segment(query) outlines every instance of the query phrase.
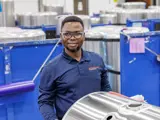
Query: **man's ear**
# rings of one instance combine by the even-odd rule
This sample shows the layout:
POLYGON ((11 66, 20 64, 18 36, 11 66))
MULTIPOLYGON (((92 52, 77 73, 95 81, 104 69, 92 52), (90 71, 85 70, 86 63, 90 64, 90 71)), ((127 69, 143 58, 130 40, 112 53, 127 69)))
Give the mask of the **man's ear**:
POLYGON ((63 38, 61 32, 60 35, 61 42, 63 45, 63 38))

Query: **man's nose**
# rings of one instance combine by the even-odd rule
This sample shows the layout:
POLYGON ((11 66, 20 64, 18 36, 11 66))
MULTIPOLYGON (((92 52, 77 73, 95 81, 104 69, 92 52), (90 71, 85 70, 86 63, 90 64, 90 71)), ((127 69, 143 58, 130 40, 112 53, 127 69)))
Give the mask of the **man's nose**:
POLYGON ((70 39, 75 40, 75 36, 73 34, 70 39))

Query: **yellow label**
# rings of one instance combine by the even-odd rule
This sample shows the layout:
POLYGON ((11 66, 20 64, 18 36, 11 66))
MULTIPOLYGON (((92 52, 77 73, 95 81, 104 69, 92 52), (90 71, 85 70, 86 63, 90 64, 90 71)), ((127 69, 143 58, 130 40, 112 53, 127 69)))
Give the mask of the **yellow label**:
POLYGON ((114 2, 118 2, 118 0, 114 0, 114 2))

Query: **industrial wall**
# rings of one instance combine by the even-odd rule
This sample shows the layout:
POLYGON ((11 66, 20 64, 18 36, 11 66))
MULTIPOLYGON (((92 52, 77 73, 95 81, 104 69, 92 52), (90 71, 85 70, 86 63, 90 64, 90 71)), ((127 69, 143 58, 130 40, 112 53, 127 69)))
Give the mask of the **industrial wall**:
MULTIPOLYGON (((15 12, 17 13, 21 12, 19 13, 24 12, 37 12, 38 10, 38 0, 15 0, 15 12)), ((106 8, 110 8, 114 6, 115 6, 116 3, 115 0, 89 0, 89 12, 90 16, 93 12, 99 12, 101 10, 105 10, 106 8)), ((74 9, 73 8, 73 0, 44 0, 44 2, 43 0, 44 4, 58 4, 63 5, 66 7, 64 8, 66 12, 68 12, 73 13, 74 9)))

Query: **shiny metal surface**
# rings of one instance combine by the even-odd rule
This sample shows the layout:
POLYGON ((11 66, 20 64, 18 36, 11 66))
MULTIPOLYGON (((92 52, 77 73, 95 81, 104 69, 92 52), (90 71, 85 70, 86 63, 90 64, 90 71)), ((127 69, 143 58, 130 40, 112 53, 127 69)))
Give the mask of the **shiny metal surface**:
POLYGON ((17 14, 17 18, 19 19, 17 19, 20 26, 27 27, 33 27, 45 25, 56 25, 57 21, 56 20, 57 13, 53 12, 39 12, 37 13, 25 13, 17 14))
POLYGON ((103 44, 104 46, 104 41, 100 41, 104 39, 105 39, 105 34, 103 33, 91 31, 89 31, 85 33, 86 40, 85 41, 83 44, 82 48, 85 50, 89 51, 94 52, 102 56, 103 56, 104 60, 105 58, 105 54, 103 44))
POLYGON ((104 12, 107 14, 109 14, 113 13, 114 14, 119 12, 120 11, 125 10, 123 8, 119 7, 114 7, 110 9, 108 9, 104 12))
POLYGON ((103 39, 105 39, 105 33, 99 32, 92 30, 90 30, 86 32, 85 35, 86 38, 93 39, 93 38, 96 39, 100 39, 98 40, 103 39))
MULTIPOLYGON (((37 18, 35 22, 37 22, 37 26, 40 26, 46 24, 46 19, 45 21, 46 17, 45 15, 47 14, 42 13, 36 16, 37 18)), ((50 25, 52 25, 51 23, 50 25)))
POLYGON ((0 13, 0 26, 5 26, 3 24, 3 20, 2 19, 3 15, 1 11, 0 13))
MULTIPOLYGON (((118 19, 117 23, 120 24, 126 24, 126 20, 128 19, 133 20, 150 19, 159 19, 160 17, 160 6, 149 6, 149 9, 144 9, 136 8, 135 10, 134 6, 132 9, 125 9, 118 7, 113 8, 109 9, 106 10, 106 14, 117 14, 117 21, 118 19)), ((133 2, 129 2, 130 4, 133 2)), ((140 3, 139 1, 138 4, 140 3)))
POLYGON ((146 10, 142 9, 129 9, 115 8, 111 8, 113 9, 108 9, 106 10, 106 14, 116 14, 117 16, 117 23, 120 24, 126 24, 126 20, 128 19, 135 20, 139 20, 143 19, 146 13, 146 10))
POLYGON ((144 10, 138 9, 134 9, 130 10, 123 10, 118 12, 118 23, 122 24, 126 24, 127 19, 134 20, 140 20, 144 18, 144 10))
POLYGON ((139 102, 132 99, 126 97, 120 96, 105 92, 95 92, 97 93, 92 93, 83 97, 70 107, 70 108, 65 115, 62 120, 160 120, 160 108, 143 102, 139 102))
POLYGON ((60 15, 56 17, 57 24, 56 25, 56 35, 59 36, 61 31, 61 24, 64 19, 68 16, 70 15, 60 15))
POLYGON ((75 15, 81 18, 83 22, 84 25, 84 29, 85 31, 90 29, 91 27, 91 21, 89 16, 87 15, 75 15))
POLYGON ((4 43, 17 42, 33 41, 38 40, 45 40, 45 33, 41 30, 24 30, 19 28, 13 27, 0 27, 0 43, 4 43))
POLYGON ((104 14, 100 15, 100 22, 104 24, 117 24, 117 14, 104 14))
MULTIPOLYGON (((37 13, 32 13, 31 16, 31 26, 38 26, 37 20, 38 22, 38 17, 41 15, 37 13)), ((40 26, 41 26, 41 25, 40 24, 40 26)))
POLYGON ((44 12, 44 9, 43 0, 38 0, 38 11, 40 12, 44 12))
POLYGON ((155 18, 159 19, 160 17, 160 9, 147 9, 146 11, 145 9, 145 14, 144 18, 147 19, 157 19, 155 18))
POLYGON ((64 11, 64 7, 61 5, 44 5, 44 10, 48 12, 55 12, 59 15, 62 15, 64 11))
POLYGON ((0 27, 14 27, 15 25, 14 10, 14 0, 1 0, 2 10, 2 12, 0 12, 0 27))
POLYGON ((89 41, 86 39, 85 43, 83 45, 83 49, 85 50, 97 53, 102 56, 104 56, 105 55, 103 51, 103 43, 104 45, 103 41, 96 41, 92 42, 94 41, 89 41), (88 49, 86 49, 86 48, 87 48, 88 49), (93 50, 93 48, 94 48, 94 49, 93 50))
MULTIPOLYGON (((110 38, 110 40, 109 38, 107 43, 106 41, 106 45, 107 51, 106 49, 107 55, 108 58, 106 59, 108 60, 107 63, 108 65, 112 66, 112 69, 118 72, 120 72, 120 43, 119 39, 110 38)), ((112 81, 110 82, 112 87, 112 89, 113 91, 118 92, 120 93, 121 89, 120 74, 112 74, 112 81)))
POLYGON ((90 18, 91 20, 91 24, 99 24, 100 22, 100 18, 98 17, 92 17, 90 18))
POLYGON ((45 13, 45 15, 44 15, 46 20, 45 21, 44 25, 56 25, 57 23, 56 19, 57 13, 53 12, 47 12, 49 13, 45 13))
POLYGON ((122 4, 123 8, 128 9, 145 9, 146 7, 146 3, 144 2, 126 2, 122 4))
MULTIPOLYGON (((103 59, 106 64, 111 66, 115 71, 120 71, 120 45, 119 41, 120 37, 120 31, 125 28, 123 26, 109 25, 110 26, 105 26, 95 27, 89 30, 86 34, 86 39, 83 45, 83 49, 94 52, 100 55, 103 59)), ((112 81, 110 83, 113 91, 120 92, 120 75, 116 74, 112 74, 112 81)))
POLYGON ((158 0, 156 0, 156 5, 160 6, 160 1, 158 0))
POLYGON ((148 9, 160 9, 160 6, 149 6, 148 9))
POLYGON ((17 20, 19 25, 22 26, 31 27, 31 15, 33 14, 29 13, 24 13, 22 14, 17 14, 17 20))
POLYGON ((103 34, 107 34, 106 38, 107 36, 107 39, 114 39, 112 38, 117 39, 121 38, 120 37, 120 34, 119 34, 122 29, 126 27, 127 26, 113 25, 109 25, 105 26, 100 26, 89 29, 91 30, 88 31, 95 32, 103 34))

